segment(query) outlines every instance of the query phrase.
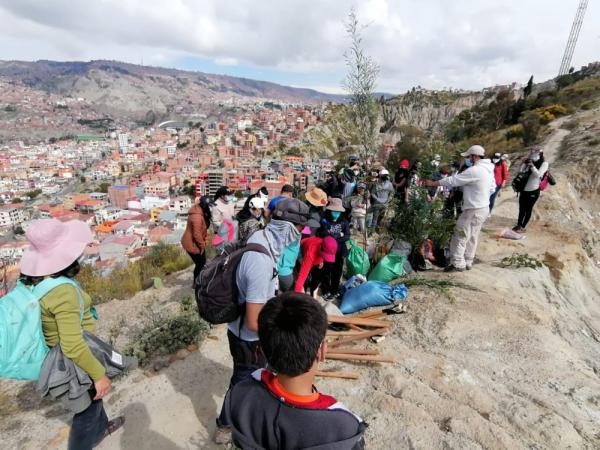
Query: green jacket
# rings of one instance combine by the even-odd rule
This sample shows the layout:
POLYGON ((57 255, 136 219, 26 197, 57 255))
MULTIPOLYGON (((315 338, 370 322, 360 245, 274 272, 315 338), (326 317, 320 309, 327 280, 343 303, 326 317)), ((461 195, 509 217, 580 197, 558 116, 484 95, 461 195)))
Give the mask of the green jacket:
POLYGON ((95 320, 91 313, 91 299, 89 295, 82 291, 84 303, 84 312, 82 321, 78 296, 76 289, 70 285, 62 285, 57 287, 44 296, 40 301, 42 326, 46 342, 49 347, 53 347, 59 344, 64 355, 70 359, 83 370, 96 382, 105 375, 105 370, 101 363, 95 358, 83 338, 82 331, 94 332, 95 320))

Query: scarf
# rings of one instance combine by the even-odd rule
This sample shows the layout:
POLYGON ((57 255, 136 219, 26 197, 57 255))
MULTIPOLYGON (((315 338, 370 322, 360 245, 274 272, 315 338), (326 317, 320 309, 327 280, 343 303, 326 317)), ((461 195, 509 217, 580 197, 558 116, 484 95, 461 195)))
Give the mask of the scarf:
POLYGON ((275 262, 277 262, 285 247, 294 242, 300 240, 301 234, 291 222, 272 219, 264 230, 266 239, 269 245, 269 249, 273 257, 275 262))

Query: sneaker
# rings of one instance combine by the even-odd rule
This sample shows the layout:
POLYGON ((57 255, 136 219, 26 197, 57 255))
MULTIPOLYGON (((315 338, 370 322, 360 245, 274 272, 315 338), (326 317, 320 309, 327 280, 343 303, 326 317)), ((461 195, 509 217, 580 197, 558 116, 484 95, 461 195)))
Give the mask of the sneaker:
POLYGON ((109 421, 107 427, 102 436, 97 442, 94 446, 98 446, 105 438, 109 436, 115 432, 123 426, 125 422, 125 416, 121 416, 109 421))
POLYGON ((456 267, 453 265, 448 265, 443 271, 448 273, 451 272, 461 272, 465 271, 465 268, 460 268, 456 267))
POLYGON ((468 271, 472 270, 472 265, 466 265, 465 269, 468 271))
POLYGON ((225 426, 217 426, 214 437, 214 442, 219 445, 225 445, 231 443, 232 439, 232 434, 231 427, 225 426))

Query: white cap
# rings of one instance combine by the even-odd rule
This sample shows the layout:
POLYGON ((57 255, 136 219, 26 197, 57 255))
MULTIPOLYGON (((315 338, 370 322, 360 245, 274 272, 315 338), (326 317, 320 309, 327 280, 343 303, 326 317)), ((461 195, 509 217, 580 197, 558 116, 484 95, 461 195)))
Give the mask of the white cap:
POLYGON ((509 156, 507 155, 509 154, 502 154, 501 159, 506 160, 507 160, 509 156))
POLYGON ((439 154, 435 154, 434 156, 434 160, 440 161, 441 160, 441 156, 439 154))
POLYGON ((379 174, 380 176, 385 175, 389 175, 389 171, 387 169, 383 168, 379 171, 379 174))
POLYGON ((266 200, 264 198, 260 197, 254 197, 250 200, 249 204, 250 208, 264 209, 266 204, 266 200))
POLYGON ((485 156, 485 150, 482 146, 478 145, 473 145, 465 152, 461 154, 462 157, 466 157, 471 156, 473 155, 482 157, 485 156))

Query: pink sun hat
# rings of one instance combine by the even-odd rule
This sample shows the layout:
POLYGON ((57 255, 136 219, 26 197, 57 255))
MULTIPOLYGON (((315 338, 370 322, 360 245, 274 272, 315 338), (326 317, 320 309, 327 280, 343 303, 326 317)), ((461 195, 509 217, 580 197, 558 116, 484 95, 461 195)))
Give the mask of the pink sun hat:
POLYGON ((68 267, 80 257, 88 244, 92 242, 93 238, 90 228, 86 223, 76 220, 62 222, 56 219, 39 219, 31 222, 26 232, 26 236, 30 243, 30 247, 25 251, 20 263, 21 274, 32 276, 45 276, 54 274, 68 267))

